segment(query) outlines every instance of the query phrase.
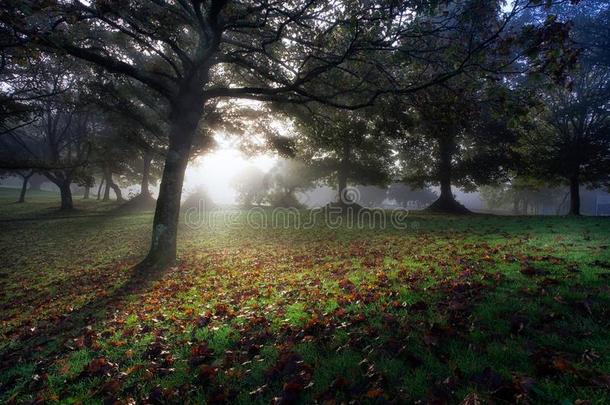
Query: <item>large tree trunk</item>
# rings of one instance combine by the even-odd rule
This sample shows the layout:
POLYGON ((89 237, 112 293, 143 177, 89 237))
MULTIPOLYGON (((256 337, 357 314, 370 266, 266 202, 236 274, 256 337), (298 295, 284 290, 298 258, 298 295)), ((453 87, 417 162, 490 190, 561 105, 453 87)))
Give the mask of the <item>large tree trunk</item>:
POLYGON ((452 164, 452 158, 454 153, 455 145, 453 139, 445 136, 439 139, 439 160, 438 173, 440 185, 440 195, 438 199, 431 204, 428 208, 428 211, 450 213, 467 213, 469 212, 465 207, 455 200, 451 188, 452 164))
POLYGON ((85 186, 83 199, 89 199, 90 195, 90 188, 92 187, 86 186, 85 186))
POLYGON ((149 183, 150 173, 150 168, 151 164, 152 156, 150 152, 146 151, 143 158, 143 172, 141 184, 141 190, 140 195, 143 197, 150 197, 149 183))
POLYGON ((185 171, 190 153, 192 134, 185 140, 170 140, 169 148, 165 163, 157 201, 153 225, 153 232, 151 246, 146 261, 155 265, 164 266, 174 261, 176 256, 176 243, 180 209, 180 203, 185 171))
POLYGON ((570 180, 570 206, 569 215, 581 215, 580 208, 579 180, 578 176, 573 176, 570 180))
POLYGON ((19 199, 18 199, 17 203, 24 203, 27 190, 28 182, 33 173, 28 174, 30 175, 23 175, 22 178, 22 187, 20 193, 19 199))
POLYGON ((70 210, 74 208, 73 205, 72 195, 70 187, 70 181, 64 181, 57 184, 60 189, 61 201, 61 210, 70 210))
POLYGON ((157 201, 153 225, 151 246, 148 254, 143 263, 148 266, 159 267, 164 267, 174 262, 176 258, 177 234, 179 220, 181 196, 185 173, 196 129, 203 113, 203 95, 199 92, 190 90, 177 97, 178 101, 172 108, 169 143, 157 201))

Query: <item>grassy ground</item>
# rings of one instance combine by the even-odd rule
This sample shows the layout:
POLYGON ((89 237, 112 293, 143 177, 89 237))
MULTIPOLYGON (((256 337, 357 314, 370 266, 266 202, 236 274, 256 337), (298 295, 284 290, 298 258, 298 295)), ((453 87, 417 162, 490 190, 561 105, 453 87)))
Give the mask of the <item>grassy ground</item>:
MULTIPOLYGON (((147 250, 152 214, 116 214, 113 204, 77 201, 80 209, 69 215, 55 213, 53 196, 33 196, 30 203, 15 205, 9 191, 0 191, 0 402, 125 403, 290 403, 297 402, 416 403, 478 403, 610 403, 610 249, 610 222, 605 218, 465 217, 411 215, 401 220, 404 230, 377 223, 377 229, 331 228, 319 224, 300 230, 246 226, 254 217, 235 212, 230 226, 181 227, 179 263, 155 280, 124 293, 133 267, 147 250)), ((268 217, 269 212, 259 212, 255 222, 268 217)))

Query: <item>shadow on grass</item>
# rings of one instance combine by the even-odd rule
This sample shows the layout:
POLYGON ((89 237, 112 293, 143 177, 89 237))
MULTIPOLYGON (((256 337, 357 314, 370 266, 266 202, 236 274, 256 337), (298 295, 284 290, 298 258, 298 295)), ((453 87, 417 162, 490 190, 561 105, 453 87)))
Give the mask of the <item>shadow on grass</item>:
POLYGON ((149 290, 151 286, 165 275, 169 267, 155 267, 143 262, 130 268, 127 280, 107 295, 97 297, 69 314, 59 321, 49 327, 42 328, 26 339, 22 340, 16 347, 11 348, 0 354, 0 370, 23 361, 36 361, 39 366, 53 359, 52 354, 62 350, 66 341, 79 335, 84 328, 95 323, 100 320, 104 319, 107 314, 120 307, 124 300, 131 296, 141 294, 149 290))

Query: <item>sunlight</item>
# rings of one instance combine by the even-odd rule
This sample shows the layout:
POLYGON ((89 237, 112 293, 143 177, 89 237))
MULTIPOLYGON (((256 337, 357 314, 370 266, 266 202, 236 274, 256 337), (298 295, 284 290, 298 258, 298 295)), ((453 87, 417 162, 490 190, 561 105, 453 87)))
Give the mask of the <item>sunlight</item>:
POLYGON ((266 172, 273 166, 277 158, 268 154, 249 157, 232 145, 228 144, 222 145, 215 151, 206 155, 196 158, 195 161, 188 166, 185 176, 184 196, 189 196, 187 195, 200 187, 204 187, 211 199, 218 204, 231 204, 235 203, 235 192, 231 186, 231 181, 235 175, 249 165, 254 165, 266 172))

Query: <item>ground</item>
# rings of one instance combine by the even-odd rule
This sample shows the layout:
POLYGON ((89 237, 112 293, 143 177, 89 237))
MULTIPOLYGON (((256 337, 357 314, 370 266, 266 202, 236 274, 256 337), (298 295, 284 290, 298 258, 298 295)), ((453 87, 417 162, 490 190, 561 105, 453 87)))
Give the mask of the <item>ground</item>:
MULTIPOLYGON (((263 229, 244 212, 234 213, 231 224, 197 227, 181 225, 178 265, 145 281, 130 282, 133 266, 144 256, 149 240, 152 213, 126 213, 110 203, 76 201, 79 209, 69 214, 56 212, 56 195, 39 193, 26 204, 13 204, 18 190, 0 190, 0 403, 46 402, 77 403, 348 403, 504 403, 610 403, 610 221, 606 218, 585 218, 410 215, 400 220, 400 229, 379 222, 374 229, 343 226, 271 227, 263 229)), ((258 219, 271 215, 268 211, 257 211, 258 219)))

